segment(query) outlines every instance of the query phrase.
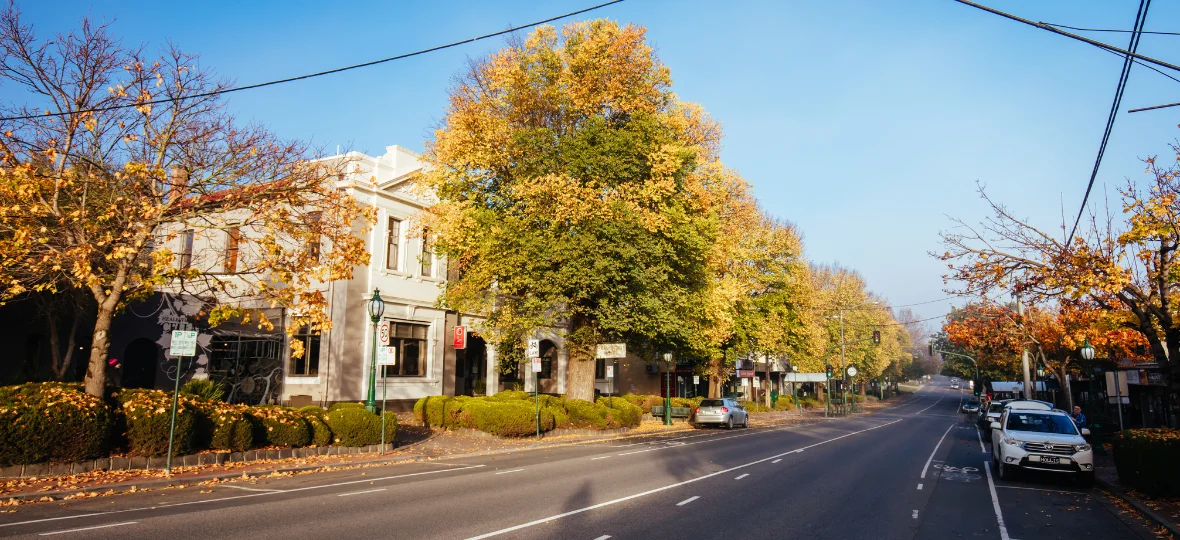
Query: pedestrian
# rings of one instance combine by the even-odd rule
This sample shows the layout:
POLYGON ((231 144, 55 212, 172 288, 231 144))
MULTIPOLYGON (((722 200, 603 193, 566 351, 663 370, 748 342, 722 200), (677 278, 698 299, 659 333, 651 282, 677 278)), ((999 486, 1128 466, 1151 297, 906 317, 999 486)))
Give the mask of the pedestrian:
POLYGON ((1086 417, 1083 413, 1081 407, 1075 405, 1073 408, 1073 413, 1072 418, 1075 424, 1079 429, 1086 427, 1087 421, 1086 417))

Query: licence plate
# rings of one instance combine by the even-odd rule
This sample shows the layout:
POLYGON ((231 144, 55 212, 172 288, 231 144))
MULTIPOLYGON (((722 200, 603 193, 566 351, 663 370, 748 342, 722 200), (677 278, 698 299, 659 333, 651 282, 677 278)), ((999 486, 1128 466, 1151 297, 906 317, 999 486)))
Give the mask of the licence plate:
POLYGON ((1040 456, 1040 462, 1043 463, 1054 464, 1058 464, 1062 461, 1059 457, 1049 456, 1040 456))

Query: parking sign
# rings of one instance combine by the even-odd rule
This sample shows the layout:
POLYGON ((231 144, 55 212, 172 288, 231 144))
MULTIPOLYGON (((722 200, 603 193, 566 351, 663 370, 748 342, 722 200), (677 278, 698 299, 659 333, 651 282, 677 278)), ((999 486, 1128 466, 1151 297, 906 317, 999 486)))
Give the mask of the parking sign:
POLYGON ((170 355, 175 356, 194 356, 196 351, 196 344, 197 332, 192 330, 173 330, 170 346, 170 355))

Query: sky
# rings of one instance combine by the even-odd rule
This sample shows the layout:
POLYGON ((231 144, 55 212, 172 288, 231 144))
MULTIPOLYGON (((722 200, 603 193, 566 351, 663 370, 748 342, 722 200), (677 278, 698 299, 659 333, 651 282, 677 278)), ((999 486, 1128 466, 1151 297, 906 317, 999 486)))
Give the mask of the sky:
MULTIPOLYGON (((837 264, 860 271, 871 289, 896 306, 908 305, 923 318, 939 317, 966 300, 944 294, 946 265, 928 254, 943 252, 939 232, 952 229, 951 216, 974 224, 988 214, 976 186, 1041 228, 1058 231, 1064 215, 1071 224, 1083 197, 1114 94, 1123 59, 1095 47, 948 0, 711 2, 692 0, 628 0, 579 17, 603 17, 648 28, 648 39, 672 73, 675 91, 684 100, 699 103, 724 126, 723 160, 749 180, 762 205, 773 215, 796 224, 803 234, 808 257, 818 263, 837 264)), ((44 36, 77 28, 82 17, 108 22, 125 44, 159 48, 170 41, 186 51, 201 54, 201 64, 242 85, 370 61, 485 34, 592 6, 600 0, 379 2, 352 1, 342 8, 305 0, 183 3, 129 0, 116 2, 16 0, 28 23, 44 36)), ((243 120, 262 123, 284 137, 309 140, 331 151, 339 146, 378 155, 390 144, 420 151, 445 111, 447 91, 469 58, 482 58, 504 45, 504 38, 496 38, 352 72, 233 94, 228 107, 243 120)), ((1137 65, 1132 72, 1091 200, 1101 211, 1108 196, 1117 213, 1117 187, 1145 180, 1143 157, 1168 156, 1180 130, 1180 107, 1128 114, 1130 108, 1176 102, 1180 83, 1137 65)), ((988 6, 1035 20, 1080 27, 1130 29, 1139 3, 1131 0, 986 1, 988 6)), ((1180 3, 1155 2, 1148 15, 1145 30, 1180 32, 1180 3)), ((1180 36, 1144 35, 1138 53, 1176 63, 1180 36)), ((1128 34, 1086 32, 1087 36, 1125 49, 1128 34)), ((0 85, 0 99, 15 100, 12 90, 0 85)))

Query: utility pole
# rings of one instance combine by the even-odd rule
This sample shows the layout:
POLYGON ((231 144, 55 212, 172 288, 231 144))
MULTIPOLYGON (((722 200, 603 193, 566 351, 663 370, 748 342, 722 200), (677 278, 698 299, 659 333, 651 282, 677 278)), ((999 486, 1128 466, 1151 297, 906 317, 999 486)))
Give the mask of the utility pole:
POLYGON ((841 370, 842 375, 841 379, 846 382, 842 386, 842 402, 844 407, 848 407, 847 400, 847 370, 845 354, 845 344, 844 327, 843 310, 842 307, 839 311, 841 350, 841 370))
MULTIPOLYGON (((1032 387, 1030 371, 1029 353, 1026 347, 1022 347, 1022 367, 1024 390, 1024 399, 1028 400, 1032 399, 1032 387)), ((1024 313, 1024 309, 1018 294, 1016 299, 1018 315, 1023 319, 1024 313)))

